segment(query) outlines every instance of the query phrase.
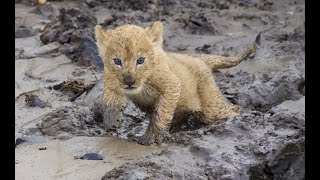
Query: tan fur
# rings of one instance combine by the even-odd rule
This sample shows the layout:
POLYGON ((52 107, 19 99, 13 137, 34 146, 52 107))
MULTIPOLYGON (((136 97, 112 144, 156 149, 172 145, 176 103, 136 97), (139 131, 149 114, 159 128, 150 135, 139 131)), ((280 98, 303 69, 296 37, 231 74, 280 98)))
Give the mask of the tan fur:
MULTIPOLYGON (((136 140, 143 144, 149 144, 160 138, 161 134, 165 132, 172 122, 186 119, 183 115, 189 112, 198 112, 203 115, 202 122, 209 123, 217 120, 239 115, 240 111, 239 107, 228 102, 222 95, 215 83, 212 73, 212 69, 232 67, 238 64, 250 54, 256 50, 258 43, 256 43, 239 56, 235 57, 228 57, 209 55, 187 55, 165 52, 162 48, 162 40, 163 27, 161 22, 156 22, 150 27, 144 28, 133 25, 124 25, 112 30, 107 30, 103 29, 99 26, 95 26, 95 31, 98 49, 105 67, 104 72, 105 83, 104 87, 103 100, 107 109, 111 109, 117 112, 125 105, 128 98, 138 107, 150 116, 150 123, 144 136, 136 140), (127 86, 124 82, 124 77, 128 75, 132 76, 135 81, 133 85, 134 89, 126 90, 127 86), (122 66, 116 65, 112 59, 117 58, 122 59, 122 66), (145 57, 145 62, 138 66, 136 61, 140 57, 145 57)), ((115 118, 109 116, 106 118, 115 118)))

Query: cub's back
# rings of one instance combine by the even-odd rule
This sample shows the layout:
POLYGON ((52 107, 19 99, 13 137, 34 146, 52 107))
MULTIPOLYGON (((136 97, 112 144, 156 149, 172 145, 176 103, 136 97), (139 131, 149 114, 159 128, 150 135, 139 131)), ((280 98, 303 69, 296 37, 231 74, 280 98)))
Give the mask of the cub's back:
POLYGON ((178 107, 182 109, 188 109, 190 108, 195 109, 199 109, 200 111, 200 102, 198 92, 198 77, 197 73, 199 69, 199 67, 202 62, 200 61, 195 60, 195 59, 185 55, 172 53, 168 53, 169 59, 170 57, 169 63, 168 61, 171 71, 180 79, 181 85, 181 89, 180 100, 178 104, 178 107))

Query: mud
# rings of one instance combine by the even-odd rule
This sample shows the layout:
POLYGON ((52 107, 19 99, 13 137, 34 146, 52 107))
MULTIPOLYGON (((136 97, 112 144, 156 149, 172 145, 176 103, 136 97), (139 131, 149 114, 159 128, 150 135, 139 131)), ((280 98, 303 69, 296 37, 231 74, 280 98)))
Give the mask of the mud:
POLYGON ((25 101, 28 106, 33 107, 37 107, 44 108, 46 105, 46 103, 38 97, 34 95, 30 94, 31 95, 27 94, 26 95, 25 101))
POLYGON ((15 38, 21 38, 30 37, 35 35, 35 32, 31 29, 21 26, 22 27, 17 27, 15 30, 15 38))
POLYGON ((223 88, 224 94, 226 94, 229 99, 235 103, 239 104, 249 110, 256 110, 264 112, 268 111, 271 108, 287 100, 297 100, 304 96, 303 92, 304 86, 304 78, 301 72, 300 72, 293 66, 285 69, 278 72, 272 77, 270 77, 270 74, 264 73, 258 73, 254 75, 250 76, 245 80, 246 82, 239 80, 239 77, 245 77, 246 73, 241 72, 234 75, 227 75, 226 78, 228 83, 224 83, 226 82, 219 83, 223 88), (240 89, 235 90, 234 87, 241 85, 240 89))
POLYGON ((92 66, 99 70, 103 70, 103 65, 101 59, 98 55, 98 53, 93 32, 93 28, 97 23, 96 17, 95 19, 93 12, 86 8, 76 9, 78 8, 66 9, 62 8, 59 10, 59 14, 54 21, 46 25, 45 30, 40 36, 42 43, 46 44, 57 41, 61 43, 62 47, 60 48, 60 52, 67 55, 72 61, 76 62, 81 65, 88 66, 92 66))
POLYGON ((170 142, 170 147, 156 155, 147 157, 133 164, 126 164, 107 173, 102 179, 142 179, 146 178, 165 179, 293 179, 304 179, 304 144, 305 140, 304 135, 304 114, 300 108, 298 113, 289 109, 293 106, 304 104, 304 98, 297 101, 285 102, 274 109, 282 108, 287 113, 284 116, 282 111, 275 113, 266 113, 254 112, 246 113, 239 117, 215 124, 208 127, 204 127, 194 131, 180 132, 172 136, 179 137, 170 142), (276 119, 281 116, 285 119, 285 123, 279 123, 276 119), (284 118, 285 116, 293 116, 297 118, 284 118))
POLYGON ((289 1, 250 0, 202 1, 195 0, 187 1, 160 0, 156 1, 106 1, 102 0, 76 1, 51 1, 41 6, 31 1, 16 1, 16 46, 15 51, 16 73, 16 137, 27 142, 16 147, 18 177, 29 177, 34 179, 61 178, 77 179, 82 178, 101 179, 304 179, 305 172, 305 5, 303 0, 289 1), (146 151, 129 139, 133 135, 143 135, 149 122, 145 115, 130 102, 124 113, 124 120, 111 122, 102 118, 104 112, 100 102, 103 89, 103 66, 94 41, 93 27, 98 23, 105 28, 114 28, 120 25, 130 23, 145 27, 160 19, 164 24, 164 50, 185 53, 203 53, 229 56, 236 55, 252 42, 259 32, 262 36, 261 45, 257 52, 236 67, 212 72, 217 84, 226 98, 231 102, 240 105, 244 110, 241 116, 227 119, 205 126, 198 122, 192 115, 184 124, 174 125, 162 144, 142 148, 151 148, 146 151), (71 77, 89 84, 97 84, 87 93, 81 94, 70 103, 70 98, 77 94, 53 89, 54 85, 60 84, 71 77), (87 153, 101 154, 103 159, 98 165, 86 163, 87 171, 78 165, 73 156, 81 156, 87 153), (25 103, 22 94, 30 91, 47 104, 42 108, 30 107, 25 103), (119 147, 118 151, 122 152, 121 157, 106 150, 101 153, 100 143, 105 148, 119 147), (47 159, 40 153, 57 154, 58 165, 51 165, 52 160, 47 159), (34 174, 33 163, 45 165, 36 168, 51 172, 47 174, 34 174), (36 151, 31 154, 25 151, 35 146, 36 151), (62 148, 71 149, 69 153, 60 152, 62 148), (64 165, 66 170, 51 170, 64 165), (39 151, 38 147, 49 147, 46 151, 39 151), (107 161, 114 160, 114 164, 107 161), (70 169, 68 165, 76 167, 70 169), (57 141, 60 145, 54 146, 57 141))
POLYGON ((39 129, 42 134, 52 136, 61 137, 65 139, 73 135, 92 136, 100 136, 105 134, 103 128, 103 124, 96 123, 93 117, 92 111, 88 107, 72 106, 65 106, 41 117, 41 123, 37 124, 37 128, 39 129))

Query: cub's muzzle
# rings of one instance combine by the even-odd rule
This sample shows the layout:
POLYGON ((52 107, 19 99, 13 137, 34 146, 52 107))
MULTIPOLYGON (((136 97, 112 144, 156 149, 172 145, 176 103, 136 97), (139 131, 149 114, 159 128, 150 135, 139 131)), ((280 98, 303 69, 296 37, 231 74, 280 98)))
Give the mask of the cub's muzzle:
POLYGON ((123 78, 123 79, 124 85, 125 83, 128 87, 132 87, 132 86, 135 82, 134 78, 130 75, 125 75, 123 78))

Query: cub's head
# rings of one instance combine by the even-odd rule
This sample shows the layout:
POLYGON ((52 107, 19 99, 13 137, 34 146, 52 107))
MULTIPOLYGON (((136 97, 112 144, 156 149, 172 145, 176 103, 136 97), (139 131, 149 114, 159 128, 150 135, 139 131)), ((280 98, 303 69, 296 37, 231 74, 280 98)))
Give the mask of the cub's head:
POLYGON ((162 37, 163 27, 161 22, 155 22, 150 27, 144 28, 134 25, 124 25, 112 30, 107 30, 98 25, 95 28, 96 41, 100 56, 104 64, 106 76, 110 76, 115 77, 114 82, 109 82, 114 84, 114 86, 118 86, 126 93, 134 93, 139 91, 148 77, 151 75, 155 63, 155 51, 160 48, 161 49, 163 40, 162 37))

